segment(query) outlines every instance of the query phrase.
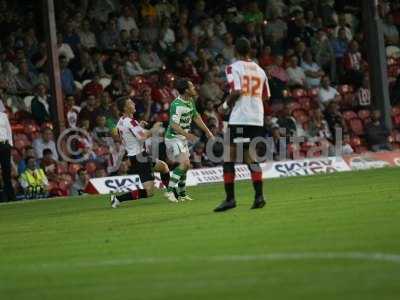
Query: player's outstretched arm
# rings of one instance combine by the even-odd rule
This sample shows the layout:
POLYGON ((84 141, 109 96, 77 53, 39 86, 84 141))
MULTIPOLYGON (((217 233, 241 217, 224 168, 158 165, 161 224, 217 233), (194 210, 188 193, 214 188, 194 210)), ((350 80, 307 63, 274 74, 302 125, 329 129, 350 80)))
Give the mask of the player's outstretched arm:
POLYGON ((200 115, 197 115, 193 120, 198 127, 206 134, 207 138, 211 139, 214 138, 213 134, 211 132, 205 124, 200 115))
POLYGON ((152 127, 151 129, 147 131, 149 136, 148 137, 152 136, 156 136, 159 135, 160 131, 162 127, 162 122, 156 122, 152 127))

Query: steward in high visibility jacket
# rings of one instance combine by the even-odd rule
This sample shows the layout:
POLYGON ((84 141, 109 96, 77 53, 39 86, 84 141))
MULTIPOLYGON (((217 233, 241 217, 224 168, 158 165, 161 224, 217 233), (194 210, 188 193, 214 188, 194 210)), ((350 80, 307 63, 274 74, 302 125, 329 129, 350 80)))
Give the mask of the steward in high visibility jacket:
POLYGON ((21 185, 25 192, 31 194, 32 197, 34 197, 38 194, 43 194, 47 192, 47 188, 49 183, 45 173, 41 168, 36 168, 36 159, 33 157, 28 157, 26 160, 27 169, 21 174, 19 181, 21 185))

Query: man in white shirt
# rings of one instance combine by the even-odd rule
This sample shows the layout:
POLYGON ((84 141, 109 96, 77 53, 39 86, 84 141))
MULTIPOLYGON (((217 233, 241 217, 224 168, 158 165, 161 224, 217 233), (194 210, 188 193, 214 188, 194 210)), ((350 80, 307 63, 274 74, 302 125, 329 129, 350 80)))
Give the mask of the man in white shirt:
POLYGON ((13 145, 12 132, 10 124, 8 118, 7 114, 4 112, 0 112, 0 163, 2 171, 2 175, 4 188, 4 195, 0 198, 0 202, 15 201, 15 195, 11 179, 11 149, 13 145))
POLYGON ((217 14, 214 19, 215 22, 214 27, 215 34, 219 37, 223 37, 227 32, 226 24, 225 24, 224 20, 221 15, 222 14, 217 14))
POLYGON ((345 14, 342 14, 338 16, 338 25, 335 27, 334 32, 334 36, 337 37, 338 37, 339 30, 344 29, 346 34, 347 40, 350 41, 353 39, 353 33, 351 28, 347 23, 345 14))
POLYGON ((139 30, 135 20, 132 16, 131 11, 129 8, 130 7, 126 7, 124 8, 123 9, 123 15, 118 18, 118 29, 119 31, 123 30, 127 30, 129 32, 133 29, 139 30))
POLYGON ((84 48, 89 49, 95 48, 97 45, 97 43, 95 35, 90 29, 90 25, 89 20, 85 19, 82 24, 82 29, 79 33, 80 41, 81 39, 81 44, 84 48))
POLYGON ((142 75, 146 73, 144 69, 142 67, 139 61, 139 56, 137 52, 135 51, 131 51, 129 54, 128 59, 125 64, 125 69, 126 73, 130 76, 135 76, 142 75))
POLYGON ((308 88, 319 87, 320 85, 321 78, 324 74, 324 73, 319 65, 313 61, 313 59, 311 51, 306 51, 305 55, 304 53, 304 58, 302 63, 301 66, 306 76, 306 84, 308 88))
POLYGON ((224 36, 224 45, 221 53, 225 60, 229 62, 230 63, 234 61, 235 55, 235 51, 233 43, 233 38, 231 34, 230 33, 226 33, 224 36))
POLYGON ((52 158, 58 162, 59 158, 57 150, 56 145, 53 139, 53 135, 52 130, 48 128, 44 128, 42 132, 42 133, 41 137, 34 140, 32 144, 36 154, 36 157, 40 159, 43 157, 43 150, 46 149, 50 149, 52 152, 52 158))
POLYGON ((75 58, 75 55, 72 49, 69 45, 69 44, 63 42, 63 35, 60 33, 57 34, 57 39, 59 56, 63 56, 67 59, 67 63, 74 58, 75 58))
POLYGON ((160 37, 159 44, 161 48, 165 51, 167 50, 170 51, 172 47, 176 40, 175 33, 172 29, 171 29, 169 20, 165 19, 164 19, 161 24, 160 37))
POLYGON ((143 49, 144 48, 139 57, 140 64, 147 72, 151 72, 160 70, 162 68, 163 64, 156 51, 153 50, 153 45, 149 42, 148 42, 144 45, 143 49))
POLYGON ((333 101, 337 101, 340 99, 340 95, 336 89, 330 86, 330 80, 329 76, 325 75, 326 76, 323 76, 320 89, 319 88, 318 98, 322 106, 326 107, 329 102, 333 101))
POLYGON ((289 80, 288 85, 292 87, 304 87, 306 82, 306 76, 303 70, 298 64, 298 60, 297 56, 293 55, 290 60, 290 65, 286 70, 289 77, 289 80))

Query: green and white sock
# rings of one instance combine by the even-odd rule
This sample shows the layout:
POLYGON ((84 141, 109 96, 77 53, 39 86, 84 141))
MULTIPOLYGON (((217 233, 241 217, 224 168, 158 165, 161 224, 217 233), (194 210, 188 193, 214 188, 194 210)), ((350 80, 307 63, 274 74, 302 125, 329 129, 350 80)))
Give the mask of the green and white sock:
POLYGON ((184 197, 186 196, 186 172, 181 178, 178 184, 178 192, 179 196, 184 197))
POLYGON ((182 176, 186 176, 185 172, 178 167, 174 169, 170 177, 170 179, 167 191, 170 192, 172 192, 175 187, 177 187, 177 186, 180 181, 182 177, 182 176))

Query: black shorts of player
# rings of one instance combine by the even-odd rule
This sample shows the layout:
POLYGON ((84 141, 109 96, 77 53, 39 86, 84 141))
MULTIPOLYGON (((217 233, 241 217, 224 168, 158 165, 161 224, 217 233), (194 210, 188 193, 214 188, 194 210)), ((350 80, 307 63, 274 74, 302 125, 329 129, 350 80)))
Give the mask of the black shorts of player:
POLYGON ((167 161, 167 154, 166 145, 164 141, 159 143, 159 149, 158 147, 159 154, 158 156, 159 160, 164 161, 164 162, 167 161))
POLYGON ((230 144, 242 144, 246 147, 247 146, 248 147, 251 141, 256 138, 263 137, 265 136, 265 131, 264 127, 260 126, 242 125, 228 125, 229 135, 229 140, 230 144))
POLYGON ((150 156, 145 151, 137 155, 129 157, 130 163, 130 168, 128 173, 131 175, 136 174, 134 175, 139 175, 141 182, 143 183, 154 180, 154 176, 153 169, 155 165, 155 162, 153 162, 150 156))

